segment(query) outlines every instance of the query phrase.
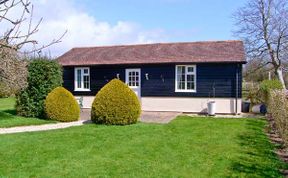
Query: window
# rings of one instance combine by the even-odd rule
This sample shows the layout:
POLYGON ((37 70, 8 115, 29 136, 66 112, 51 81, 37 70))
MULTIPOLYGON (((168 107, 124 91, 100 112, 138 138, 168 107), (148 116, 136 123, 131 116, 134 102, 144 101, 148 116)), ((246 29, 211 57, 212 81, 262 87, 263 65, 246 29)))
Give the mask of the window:
POLYGON ((196 92, 196 66, 194 65, 176 65, 175 83, 175 91, 178 92, 196 92))
POLYGON ((139 71, 134 70, 132 71, 128 71, 128 86, 133 87, 139 87, 139 79, 140 81, 139 76, 139 71))
POLYGON ((90 72, 88 67, 84 68, 75 68, 75 91, 90 91, 90 72))

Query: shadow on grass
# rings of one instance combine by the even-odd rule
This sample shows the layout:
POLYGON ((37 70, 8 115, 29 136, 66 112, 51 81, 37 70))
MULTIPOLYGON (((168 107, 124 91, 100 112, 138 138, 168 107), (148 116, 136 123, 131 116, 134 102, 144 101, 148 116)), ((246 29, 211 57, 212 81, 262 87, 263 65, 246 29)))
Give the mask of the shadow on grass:
MULTIPOLYGON (((0 116, 1 118, 1 113, 7 117, 13 118, 17 117, 26 118, 31 118, 33 117, 29 117, 21 116, 17 115, 17 113, 16 109, 6 109, 8 110, 4 110, 0 111, 0 116)), ((43 117, 39 117, 36 119, 46 120, 45 116, 41 116, 43 117)))
POLYGON ((269 141, 265 133, 264 132, 265 122, 262 120, 248 119, 246 122, 247 131, 243 134, 239 135, 237 139, 240 146, 238 159, 232 161, 232 164, 230 168, 232 172, 237 173, 237 175, 242 175, 250 177, 277 177, 282 176, 279 169, 286 167, 288 166, 279 160, 277 156, 274 152, 274 147, 269 141))
POLYGON ((0 120, 13 119, 14 116, 8 113, 1 111, 0 112, 0 120))
POLYGON ((17 115, 16 109, 7 109, 9 110, 5 110, 1 111, 15 116, 17 115))
POLYGON ((0 118, 1 120, 12 119, 16 117, 17 116, 16 111, 15 109, 11 109, 7 110, 4 110, 0 111, 0 118))

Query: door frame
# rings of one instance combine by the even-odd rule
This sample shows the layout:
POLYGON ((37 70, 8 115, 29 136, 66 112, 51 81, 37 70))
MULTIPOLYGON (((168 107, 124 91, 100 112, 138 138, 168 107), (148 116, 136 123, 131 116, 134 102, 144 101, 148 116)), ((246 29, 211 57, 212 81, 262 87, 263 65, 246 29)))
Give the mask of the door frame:
POLYGON ((141 97, 141 68, 126 68, 125 71, 125 82, 128 86, 130 88, 133 90, 133 89, 137 89, 138 88, 139 92, 138 93, 139 100, 141 97), (128 83, 129 77, 128 73, 132 71, 135 71, 139 73, 139 86, 137 87, 138 86, 134 87, 136 86, 129 86, 128 83))

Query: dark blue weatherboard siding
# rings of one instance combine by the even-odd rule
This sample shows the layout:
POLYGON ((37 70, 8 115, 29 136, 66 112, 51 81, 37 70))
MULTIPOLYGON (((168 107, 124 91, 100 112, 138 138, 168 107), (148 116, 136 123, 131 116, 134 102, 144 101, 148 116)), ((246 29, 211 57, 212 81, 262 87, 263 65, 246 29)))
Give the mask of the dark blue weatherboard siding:
POLYGON ((113 66, 104 66, 100 67, 94 66, 90 66, 90 88, 91 92, 81 91, 74 91, 74 67, 64 67, 63 76, 64 81, 64 85, 63 86, 70 91, 75 95, 82 95, 87 96, 96 95, 97 92, 106 84, 111 80, 116 78, 118 72, 119 76, 122 81, 125 81, 125 68, 124 68, 120 66, 115 67, 113 66))
MULTIPOLYGON (((142 83, 141 92, 142 96, 181 96, 204 97, 213 97, 213 84, 215 88, 215 97, 235 97, 236 91, 235 92, 236 84, 236 76, 237 64, 196 64, 196 71, 197 72, 196 79, 196 93, 179 92, 175 92, 175 65, 159 66, 152 66, 142 67, 142 83), (145 80, 145 73, 149 73, 149 80, 145 80), (162 79, 160 78, 162 74, 162 79)), ((241 97, 241 82, 242 84, 241 67, 238 71, 239 79, 239 97, 241 97)))
POLYGON ((80 95, 89 96, 94 95, 107 83, 112 79, 117 77, 116 76, 118 72, 120 75, 120 79, 125 82, 125 68, 141 68, 141 96, 147 96, 184 97, 190 96, 193 97, 213 97, 213 85, 215 88, 215 97, 235 97, 236 93, 236 71, 238 72, 239 78, 238 82, 239 88, 238 93, 238 97, 241 98, 242 88, 242 64, 226 64, 204 63, 202 64, 196 64, 196 69, 197 73, 196 84, 197 89, 196 93, 182 92, 175 92, 175 65, 173 64, 131 66, 125 65, 90 66, 91 92, 78 92, 74 91, 74 67, 64 67, 64 87, 71 91, 75 95, 80 95), (145 74, 149 73, 149 80, 146 80, 145 74))

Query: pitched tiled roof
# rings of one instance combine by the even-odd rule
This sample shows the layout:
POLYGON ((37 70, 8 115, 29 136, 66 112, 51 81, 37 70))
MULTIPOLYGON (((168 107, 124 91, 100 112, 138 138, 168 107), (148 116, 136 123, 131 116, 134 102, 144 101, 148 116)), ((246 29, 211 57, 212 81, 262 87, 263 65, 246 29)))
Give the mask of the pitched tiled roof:
POLYGON ((59 63, 65 66, 97 65, 114 64, 143 64, 178 63, 203 63, 207 62, 216 63, 227 63, 236 62, 245 63, 245 54, 243 44, 241 41, 208 41, 206 42, 198 42, 176 43, 160 43, 154 44, 132 45, 109 46, 95 47, 90 47, 74 48, 64 54, 58 58, 59 63))

